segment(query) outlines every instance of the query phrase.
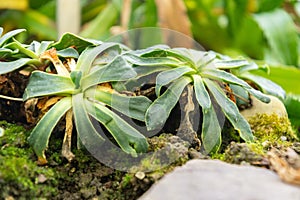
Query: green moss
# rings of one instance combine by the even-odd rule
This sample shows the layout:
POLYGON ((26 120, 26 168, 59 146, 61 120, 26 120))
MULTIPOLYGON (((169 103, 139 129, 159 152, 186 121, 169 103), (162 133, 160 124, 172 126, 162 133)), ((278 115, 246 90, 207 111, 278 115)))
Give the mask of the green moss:
POLYGON ((32 150, 27 143, 26 139, 30 133, 23 128, 23 127, 8 123, 4 121, 0 121, 0 127, 4 129, 4 134, 0 138, 0 188, 2 188, 0 196, 2 198, 9 196, 31 198, 40 195, 44 197, 55 195, 57 191, 56 186, 57 182, 55 180, 56 175, 54 171, 45 167, 41 167, 36 165, 34 161, 34 155, 32 150), (42 176, 46 179, 40 180, 38 176, 42 176), (47 181, 47 185, 43 184, 47 181))
POLYGON ((212 158, 222 160, 231 163, 239 164, 242 162, 246 162, 250 163, 260 162, 270 148, 275 147, 291 147, 293 143, 297 138, 295 132, 292 128, 290 121, 287 117, 280 117, 276 114, 266 115, 268 114, 258 114, 249 120, 249 123, 253 132, 255 139, 253 143, 239 143, 239 138, 236 137, 236 132, 229 126, 225 123, 225 127, 222 131, 222 138, 223 142, 220 151, 212 154, 211 155, 212 158))
POLYGON ((293 141, 297 140, 297 138, 295 132, 292 128, 291 124, 288 118, 289 117, 280 117, 276 114, 266 115, 268 114, 257 114, 256 116, 252 117, 249 121, 251 128, 256 139, 256 143, 259 143, 263 145, 265 149, 266 149, 272 146, 278 146, 276 145, 285 146, 291 146, 293 141))
POLYGON ((225 161, 225 153, 221 153, 215 152, 213 153, 212 153, 210 157, 213 159, 217 159, 223 161, 225 161))
POLYGON ((257 141, 258 142, 251 143, 247 143, 248 148, 253 152, 256 154, 261 155, 265 155, 266 151, 264 148, 265 147, 261 144, 263 143, 261 143, 257 141))

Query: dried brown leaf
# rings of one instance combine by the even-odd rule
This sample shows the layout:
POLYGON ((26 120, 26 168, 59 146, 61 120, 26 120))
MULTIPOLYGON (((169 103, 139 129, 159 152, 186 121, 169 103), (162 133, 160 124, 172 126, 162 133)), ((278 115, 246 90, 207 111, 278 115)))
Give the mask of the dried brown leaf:
POLYGON ((64 76, 68 76, 69 74, 69 72, 63 64, 59 58, 57 54, 57 52, 55 48, 51 48, 40 55, 40 59, 43 59, 50 60, 54 66, 56 70, 57 74, 64 75, 64 76))
POLYGON ((73 124, 72 119, 73 111, 70 109, 66 114, 66 119, 65 117, 66 123, 65 134, 62 147, 62 156, 66 158, 69 162, 71 162, 75 156, 71 151, 71 140, 73 128, 73 124))

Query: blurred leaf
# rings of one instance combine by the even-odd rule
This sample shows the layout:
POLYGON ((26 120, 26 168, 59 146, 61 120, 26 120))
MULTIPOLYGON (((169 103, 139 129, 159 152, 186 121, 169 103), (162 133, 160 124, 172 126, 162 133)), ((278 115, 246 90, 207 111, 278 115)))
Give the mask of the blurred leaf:
POLYGON ((228 31, 230 35, 234 37, 238 32, 247 12, 248 1, 242 0, 226 0, 227 1, 224 1, 225 5, 224 7, 226 15, 228 18, 228 31))
POLYGON ((52 20, 56 21, 56 8, 57 0, 41 0, 43 1, 30 0, 30 8, 37 10, 37 11, 46 16, 49 18, 54 19, 52 20), (40 3, 40 5, 35 5, 33 4, 38 4, 36 3, 40 3))
POLYGON ((28 6, 28 0, 1 0, 0 7, 0 9, 7 9, 22 10, 26 10, 28 6))
POLYGON ((107 38, 108 35, 110 35, 109 31, 111 26, 115 24, 117 20, 118 14, 119 16, 119 11, 113 3, 108 3, 110 4, 107 4, 103 11, 100 12, 96 18, 89 22, 81 32, 80 35, 86 38, 100 39, 107 38))
POLYGON ((134 4, 138 4, 136 8, 133 9, 133 11, 130 24, 130 28, 135 28, 143 26, 144 27, 156 27, 157 25, 158 20, 157 9, 155 2, 156 1, 148 1, 150 0, 142 2, 135 1, 131 2, 134 4), (141 19, 139 20, 134 20, 136 19, 141 19))
POLYGON ((38 0, 40 1, 32 0, 28 0, 30 4, 30 7, 34 9, 38 9, 44 5, 50 2, 54 2, 57 0, 38 0))
POLYGON ((268 79, 264 78, 260 76, 255 75, 248 73, 244 73, 241 77, 247 80, 251 80, 252 81, 265 93, 275 96, 283 100, 285 97, 285 91, 280 86, 273 82, 268 79))
POLYGON ((57 33, 54 20, 48 17, 37 11, 28 9, 26 12, 25 12, 23 17, 22 20, 25 24, 27 30, 31 33, 35 33, 39 36, 49 40, 56 40, 57 36, 57 33))
POLYGON ((93 0, 88 2, 83 5, 82 4, 82 9, 81 13, 82 23, 85 23, 91 20, 97 16, 100 12, 102 12, 106 5, 107 1, 105 0, 93 0))
POLYGON ((292 67, 290 66, 270 66, 270 74, 267 74, 261 71, 251 71, 251 73, 264 77, 278 84, 279 85, 288 93, 300 94, 300 87, 295 87, 299 84, 300 70, 292 67))
POLYGON ((257 0, 259 11, 260 12, 264 12, 272 10, 276 8, 281 7, 281 6, 284 2, 284 0, 259 0, 258 2, 257 0))
POLYGON ((287 110, 289 118, 294 126, 300 127, 300 95, 290 94, 288 94, 286 98, 284 100, 284 104, 287 110))
POLYGON ((260 28, 252 16, 246 15, 243 20, 243 24, 240 24, 239 28, 235 34, 234 39, 234 43, 235 44, 231 45, 239 51, 239 55, 246 53, 249 57, 262 60, 264 56, 264 47, 265 47, 263 31, 260 28))
POLYGON ((298 37, 296 29, 292 19, 285 11, 278 9, 271 12, 255 14, 254 18, 259 25, 263 32, 266 38, 270 48, 266 56, 270 56, 274 60, 280 63, 290 65, 298 66, 298 37))

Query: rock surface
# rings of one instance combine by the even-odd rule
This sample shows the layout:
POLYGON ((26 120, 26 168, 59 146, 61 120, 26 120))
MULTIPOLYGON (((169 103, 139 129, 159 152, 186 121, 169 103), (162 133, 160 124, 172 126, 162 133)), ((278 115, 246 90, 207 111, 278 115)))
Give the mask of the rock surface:
POLYGON ((185 199, 194 200, 233 200, 237 199, 250 200, 266 200, 270 199, 275 200, 300 200, 300 187, 282 182, 275 173, 267 169, 250 166, 231 165, 217 160, 192 160, 182 167, 176 169, 162 178, 159 182, 152 186, 139 200, 159 200, 164 199, 181 200, 185 199))
POLYGON ((262 102, 256 98, 254 97, 250 98, 252 99, 252 107, 251 107, 248 109, 242 110, 241 113, 245 118, 249 120, 250 118, 255 116, 257 114, 269 114, 269 115, 274 113, 278 115, 280 117, 287 117, 287 112, 285 107, 283 103, 276 97, 269 95, 268 95, 271 100, 269 103, 266 103, 262 102))

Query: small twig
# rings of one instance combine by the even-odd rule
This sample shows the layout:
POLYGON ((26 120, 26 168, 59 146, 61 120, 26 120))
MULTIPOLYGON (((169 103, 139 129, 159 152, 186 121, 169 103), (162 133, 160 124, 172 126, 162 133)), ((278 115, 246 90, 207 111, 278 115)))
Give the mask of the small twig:
POLYGON ((22 98, 18 98, 6 96, 4 95, 0 95, 0 98, 14 101, 19 101, 23 102, 23 99, 22 98))

